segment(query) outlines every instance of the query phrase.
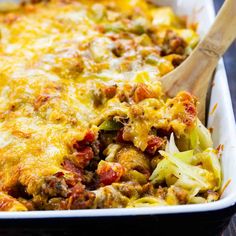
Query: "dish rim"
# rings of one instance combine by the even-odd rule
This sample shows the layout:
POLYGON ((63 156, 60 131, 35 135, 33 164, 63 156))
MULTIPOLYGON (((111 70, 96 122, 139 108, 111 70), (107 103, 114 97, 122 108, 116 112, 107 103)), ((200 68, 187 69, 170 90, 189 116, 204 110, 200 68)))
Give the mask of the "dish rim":
MULTIPOLYGON (((17 212, 0 212, 0 219, 34 219, 41 218, 39 219, 48 218, 71 218, 75 217, 79 218, 84 217, 90 218, 95 217, 100 217, 133 216, 155 215, 176 214, 194 213, 205 212, 210 212, 224 209, 232 207, 236 205, 236 191, 227 196, 215 202, 210 203, 196 204, 192 205, 188 204, 184 205, 168 206, 159 206, 136 208, 122 208, 100 209, 66 210, 35 211, 17 212)), ((227 117, 231 131, 230 135, 232 140, 236 140, 236 133, 235 120, 232 106, 232 102, 230 94, 229 89, 226 72, 224 64, 223 59, 221 59, 216 70, 215 77, 219 77, 222 79, 220 81, 221 89, 224 93, 224 104, 228 104, 225 109, 227 112, 227 117)), ((213 0, 210 0, 206 6, 210 9, 208 9, 210 21, 214 21, 215 11, 213 0)), ((236 150, 236 145, 229 148, 236 150)))

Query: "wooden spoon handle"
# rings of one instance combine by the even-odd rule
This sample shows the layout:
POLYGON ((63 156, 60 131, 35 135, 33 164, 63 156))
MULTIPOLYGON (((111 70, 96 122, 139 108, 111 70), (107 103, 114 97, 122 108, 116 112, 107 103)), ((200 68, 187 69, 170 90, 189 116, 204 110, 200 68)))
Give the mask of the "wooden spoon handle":
POLYGON ((236 36, 236 0, 226 0, 218 14, 213 25, 212 26, 206 36, 200 44, 199 43, 198 49, 202 51, 209 56, 214 56, 221 57, 232 43, 236 36))

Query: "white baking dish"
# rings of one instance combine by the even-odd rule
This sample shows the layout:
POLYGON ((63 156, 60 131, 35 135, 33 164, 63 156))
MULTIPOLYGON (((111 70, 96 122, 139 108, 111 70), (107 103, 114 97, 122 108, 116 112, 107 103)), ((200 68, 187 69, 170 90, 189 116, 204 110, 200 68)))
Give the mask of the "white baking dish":
MULTIPOLYGON (((214 113, 209 115, 208 127, 213 128, 213 136, 214 146, 216 147, 220 144, 224 144, 224 149, 222 157, 222 164, 224 180, 224 184, 231 178, 231 182, 224 192, 221 199, 214 203, 191 205, 170 206, 129 209, 108 209, 61 211, 13 212, 0 212, 0 219, 21 218, 41 218, 90 217, 113 216, 151 215, 173 214, 180 213, 208 212, 228 208, 236 203, 236 142, 236 132, 235 123, 229 90, 224 65, 221 59, 215 75, 215 80, 211 95, 210 112, 217 102, 218 105, 214 113)), ((155 1, 161 5, 169 5, 173 7, 179 15, 188 15, 190 20, 199 21, 199 32, 202 37, 205 34, 213 21, 215 16, 213 2, 212 0, 160 0, 155 1)))

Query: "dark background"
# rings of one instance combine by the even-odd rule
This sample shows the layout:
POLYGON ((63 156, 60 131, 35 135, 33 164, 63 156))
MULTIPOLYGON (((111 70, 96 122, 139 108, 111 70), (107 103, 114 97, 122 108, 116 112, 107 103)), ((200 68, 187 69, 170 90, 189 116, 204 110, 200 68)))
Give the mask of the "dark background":
MULTIPOLYGON (((229 85, 230 91, 231 93, 232 103, 233 101, 234 115, 236 111, 236 41, 230 48, 227 52, 224 57, 224 61, 227 73, 229 85)), ((225 0, 214 0, 215 4, 215 7, 217 11, 221 6, 224 1, 225 0)))
MULTIPOLYGON (((234 111, 235 116, 236 114, 236 41, 230 48, 227 52, 224 57, 224 61, 226 69, 229 85, 234 111)), ((236 214, 232 219, 230 224, 228 228, 224 231, 223 236, 235 236, 236 234, 236 214)), ((225 0, 214 0, 216 9, 218 12, 218 10, 224 1, 225 0)))

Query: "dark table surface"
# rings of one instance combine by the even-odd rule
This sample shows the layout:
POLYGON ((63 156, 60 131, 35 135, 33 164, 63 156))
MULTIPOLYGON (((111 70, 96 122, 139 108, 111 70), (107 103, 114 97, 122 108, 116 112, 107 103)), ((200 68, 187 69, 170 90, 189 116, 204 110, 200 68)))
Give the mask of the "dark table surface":
MULTIPOLYGON (((236 41, 229 49, 224 57, 224 61, 226 69, 229 85, 234 111, 235 116, 236 114, 236 41)), ((236 234, 236 214, 232 219, 230 224, 225 231, 224 230, 223 236, 235 236, 236 234)), ((215 5, 217 11, 223 3, 223 0, 215 0, 215 5)))
MULTIPOLYGON (((226 54, 224 58, 225 67, 226 67, 227 74, 231 95, 234 111, 235 117, 236 115, 236 41, 231 47, 226 54)), ((230 224, 228 228, 225 231, 223 235, 226 236, 235 236, 236 234, 236 214, 232 219, 230 224)), ((221 0, 217 1, 220 2, 221 0)))
POLYGON ((224 62, 226 69, 228 79, 229 87, 230 89, 233 106, 235 117, 236 115, 236 41, 230 48, 224 57, 224 62))

